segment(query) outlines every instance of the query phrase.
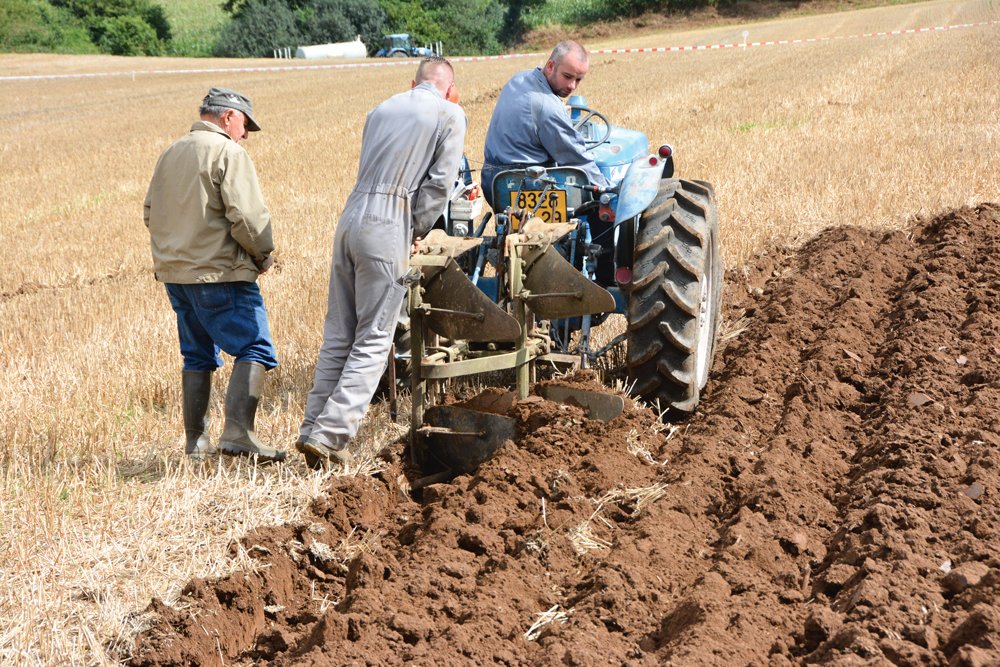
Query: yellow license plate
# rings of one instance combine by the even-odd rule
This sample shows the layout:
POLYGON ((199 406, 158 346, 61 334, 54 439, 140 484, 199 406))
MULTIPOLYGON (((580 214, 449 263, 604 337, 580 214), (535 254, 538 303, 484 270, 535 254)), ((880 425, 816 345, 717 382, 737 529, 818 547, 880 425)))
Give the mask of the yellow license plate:
MULTIPOLYGON (((538 216, 546 223, 567 222, 567 199, 565 191, 559 190, 540 191, 536 190, 522 190, 521 192, 510 192, 510 206, 523 210, 526 214, 538 216)), ((515 231, 518 226, 515 218, 515 231)))

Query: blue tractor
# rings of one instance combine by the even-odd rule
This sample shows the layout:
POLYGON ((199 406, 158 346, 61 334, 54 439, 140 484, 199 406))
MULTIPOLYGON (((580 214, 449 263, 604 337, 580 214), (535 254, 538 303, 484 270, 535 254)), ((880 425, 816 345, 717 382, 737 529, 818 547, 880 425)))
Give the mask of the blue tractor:
POLYGON ((435 54, 432 49, 413 45, 410 34, 402 33, 400 34, 388 34, 383 36, 383 45, 375 54, 376 57, 427 57, 435 54))
MULTIPOLYGON (((587 148, 611 186, 604 189, 591 185, 581 168, 537 165, 498 173, 491 185, 495 214, 476 222, 469 203, 476 188, 467 174, 458 180, 451 207, 411 261, 410 338, 404 345, 421 364, 411 364, 415 428, 423 423, 423 407, 433 393, 426 383, 501 368, 517 368, 519 395, 525 396, 537 362, 573 362, 584 367, 619 344, 627 344, 627 371, 632 393, 665 411, 693 413, 709 375, 716 342, 723 272, 714 189, 708 182, 674 178, 673 148, 664 143, 651 152, 645 134, 612 125, 604 115, 587 107, 582 96, 569 99, 571 119, 586 141, 587 148), (591 349, 591 330, 616 312, 625 316, 626 330, 598 349, 591 349)), ((447 429, 430 424, 436 442, 448 438, 447 429)))

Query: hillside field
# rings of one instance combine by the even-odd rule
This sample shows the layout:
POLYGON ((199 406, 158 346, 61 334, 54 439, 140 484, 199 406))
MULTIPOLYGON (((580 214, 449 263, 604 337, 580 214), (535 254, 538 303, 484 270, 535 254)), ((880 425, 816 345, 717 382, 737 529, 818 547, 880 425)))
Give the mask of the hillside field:
MULTIPOLYGON (((153 275, 141 204, 157 155, 195 121, 198 104, 210 85, 225 85, 250 95, 263 130, 244 144, 253 156, 275 224, 277 267, 261 281, 281 364, 270 376, 257 427, 264 440, 290 447, 297 432, 320 341, 334 228, 355 175, 364 116, 376 103, 409 86, 416 62, 369 68, 226 71, 235 68, 273 68, 276 62, 0 54, 0 387, 0 662, 15 664, 105 664, 129 658, 137 635, 157 621, 143 612, 154 597, 174 604, 190 579, 220 577, 261 567, 242 538, 253 530, 294 523, 342 495, 377 507, 365 477, 384 465, 376 454, 396 442, 408 425, 389 422, 384 405, 373 406, 358 443, 366 462, 351 480, 308 471, 297 456, 287 465, 260 469, 227 459, 208 471, 191 469, 183 459, 179 357, 173 313, 153 275), (5 76, 104 74, 74 78, 3 80, 5 76)), ((726 345, 710 381, 706 410, 730 420, 726 385, 759 396, 759 407, 736 415, 758 451, 782 417, 753 379, 747 353, 777 365, 810 343, 794 337, 822 326, 822 313, 843 307, 836 290, 865 292, 865 271, 891 271, 889 256, 952 265, 924 255, 961 237, 996 243, 997 209, 981 205, 1000 200, 1000 22, 999 0, 952 0, 589 43, 591 49, 738 43, 747 29, 750 42, 820 38, 828 41, 668 53, 594 55, 581 93, 613 122, 674 145, 679 176, 711 181, 717 193, 727 276, 726 345), (845 225, 855 231, 823 236, 810 247, 824 251, 814 263, 778 261, 824 230, 845 225), (812 319, 786 321, 776 307, 748 302, 755 288, 785 295, 782 308, 812 313, 812 319), (937 26, 963 27, 891 36, 866 34, 937 26), (799 275, 824 288, 806 301, 799 275), (958 222, 928 225, 955 208, 958 222)), ((680 455, 722 441, 708 430, 665 443, 645 413, 632 424, 672 457, 670 484, 681 485, 680 461, 692 466, 687 479, 703 486, 671 507, 670 521, 692 514, 691 534, 672 528, 675 540, 699 540, 715 570, 687 554, 677 564, 662 626, 637 629, 665 645, 683 635, 683 610, 717 625, 701 625, 700 653, 650 654, 658 659, 723 661, 708 639, 728 626, 704 601, 737 566, 731 547, 756 530, 758 507, 774 502, 759 487, 789 482, 780 475, 722 482, 712 472, 730 465, 724 454, 680 455), (733 516, 707 518, 696 510, 721 501, 714 493, 725 494, 733 516)), ((457 61, 458 84, 470 124, 465 149, 477 165, 494 102, 510 74, 542 62, 542 57, 457 61)), ((956 447, 989 442, 995 463, 998 425, 983 416, 998 408, 995 375, 985 374, 976 413, 935 395, 969 436, 949 435, 956 447)), ((888 344, 877 314, 891 312, 899 326, 924 318, 944 331, 956 325, 919 302, 898 311, 880 292, 855 319, 835 320, 843 332, 881 330, 868 344, 888 344)), ((836 446, 822 459, 835 469, 859 453, 835 424, 817 419, 799 425, 798 437, 822 430, 836 446)), ((869 553, 843 535, 835 542, 837 512, 801 501, 830 521, 827 534, 809 534, 844 565, 848 549, 869 553)), ((840 519, 877 524, 892 513, 865 514, 829 480, 815 490, 841 509, 840 519)), ((617 543, 565 562, 591 574, 639 549, 617 543)), ((995 272, 972 302, 956 281, 951 305, 997 316, 995 272)), ((795 366, 801 376, 761 375, 803 389, 838 371, 837 363, 795 366)), ((831 629, 829 618, 782 614, 780 622, 804 624, 800 649, 831 629)), ((556 664, 556 651, 532 652, 519 644, 508 663, 556 664)), ((858 427, 878 443, 880 433, 907 431, 909 421, 888 419, 858 427)), ((963 357, 985 366, 997 359, 996 337, 977 334, 983 350, 963 357)), ((995 596, 989 611, 970 622, 988 635, 999 627, 995 596)), ((872 356, 845 345, 868 373, 893 375, 872 356)), ((988 486, 980 504, 995 535, 997 490, 988 486)), ((504 620, 524 632, 552 603, 538 608, 504 620)), ((854 589, 845 565, 843 580, 824 579, 825 594, 854 589)), ((212 414, 219 416, 229 366, 218 374, 212 414)), ((324 615, 336 597, 317 594, 310 614, 324 615)), ((618 473, 633 471, 647 485, 660 478, 624 464, 618 473)), ((776 654, 799 660, 792 638, 776 654)), ((234 648, 227 663, 255 658, 234 648)), ((593 496, 614 476, 591 480, 593 496)), ((593 586, 627 586, 610 575, 593 586)), ((414 660, 446 657, 438 647, 414 660)), ((777 386, 770 398, 796 399, 777 386)), ((872 396, 892 393, 871 384, 872 396)), ((770 553, 763 546, 743 560, 770 553)), ((943 460, 933 474, 946 479, 943 460)), ((803 483, 791 495, 807 498, 803 483)))

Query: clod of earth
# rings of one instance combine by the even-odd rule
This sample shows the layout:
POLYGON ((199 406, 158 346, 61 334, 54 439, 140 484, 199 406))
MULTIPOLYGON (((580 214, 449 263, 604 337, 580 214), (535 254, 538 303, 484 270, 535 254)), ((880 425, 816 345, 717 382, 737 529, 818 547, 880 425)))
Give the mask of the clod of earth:
POLYGON ((995 491, 1000 483, 1000 383, 996 371, 1000 318, 1000 206, 983 204, 921 222, 908 234, 843 227, 825 231, 794 253, 770 253, 753 268, 728 276, 727 319, 746 322, 744 331, 725 342, 698 414, 677 432, 658 422, 654 412, 634 404, 612 422, 588 421, 581 408, 538 400, 515 402, 495 391, 483 399, 517 421, 518 435, 475 472, 404 496, 394 481, 404 472, 402 444, 387 452, 387 468, 374 478, 337 478, 303 523, 259 530, 243 540, 263 567, 216 581, 192 580, 174 608, 155 600, 148 609, 151 626, 139 638, 130 664, 525 664, 796 664, 800 663, 1000 665, 1000 518, 995 491))

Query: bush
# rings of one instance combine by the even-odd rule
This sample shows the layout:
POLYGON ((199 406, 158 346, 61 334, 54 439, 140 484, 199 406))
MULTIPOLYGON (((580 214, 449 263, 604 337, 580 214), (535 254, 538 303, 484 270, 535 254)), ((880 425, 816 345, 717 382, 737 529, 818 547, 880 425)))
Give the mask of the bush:
POLYGON ((503 27, 505 11, 497 0, 433 0, 427 4, 431 7, 431 12, 444 32, 443 42, 447 54, 455 55, 478 54, 498 54, 501 50, 499 35, 503 27))
POLYGON ((146 5, 141 11, 139 15, 146 23, 153 27, 156 34, 157 38, 163 42, 169 42, 172 37, 172 30, 164 9, 160 4, 142 3, 146 5))
POLYGON ((91 41, 86 27, 70 13, 62 9, 51 6, 44 0, 5 0, 0 5, 0 51, 74 53, 97 53, 97 48, 91 41))
POLYGON ((149 23, 137 16, 119 16, 103 20, 100 30, 101 35, 98 45, 102 52, 114 55, 134 56, 143 55, 162 55, 163 47, 157 36, 157 32, 149 23))
POLYGON ((315 0, 311 5, 299 11, 298 24, 301 44, 317 44, 334 42, 353 41, 359 34, 372 52, 372 47, 380 43, 387 24, 385 11, 376 3, 369 0, 315 0))
POLYGON ((504 26, 505 10, 498 0, 429 0, 423 3, 412 0, 380 0, 387 14, 390 32, 410 33, 414 43, 418 45, 442 41, 446 54, 459 55, 487 53, 492 55, 501 51, 499 37, 504 26))
POLYGON ((216 55, 226 57, 262 57, 271 56, 275 48, 298 47, 299 37, 294 13, 285 2, 269 2, 265 0, 248 0, 240 9, 230 25, 223 31, 216 48, 216 55))
POLYGON ((233 57, 270 56, 278 48, 335 42, 353 41, 359 34, 370 50, 379 43, 386 28, 386 14, 374 0, 249 0, 232 6, 235 11, 234 18, 219 40, 216 55, 233 57))
POLYGON ((498 34, 498 39, 502 44, 509 45, 517 43, 527 31, 529 27, 526 20, 527 16, 533 10, 545 4, 545 0, 506 0, 506 12, 503 22, 503 26, 498 34))
POLYGON ((388 27, 385 32, 392 33, 407 33, 411 35, 416 43, 444 41, 446 36, 444 29, 429 9, 425 8, 424 4, 415 0, 381 0, 380 4, 387 16, 388 27))
POLYGON ((158 55, 163 52, 165 43, 171 39, 170 26, 162 7, 149 0, 51 0, 52 5, 64 8, 79 18, 88 29, 92 41, 105 53, 136 55, 158 55))

